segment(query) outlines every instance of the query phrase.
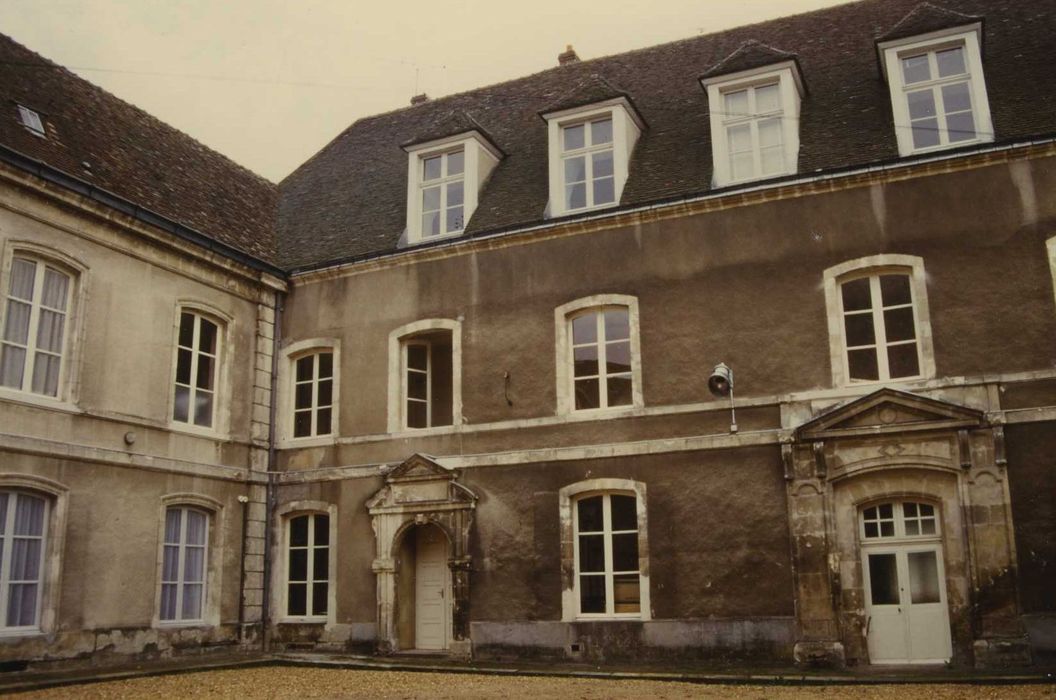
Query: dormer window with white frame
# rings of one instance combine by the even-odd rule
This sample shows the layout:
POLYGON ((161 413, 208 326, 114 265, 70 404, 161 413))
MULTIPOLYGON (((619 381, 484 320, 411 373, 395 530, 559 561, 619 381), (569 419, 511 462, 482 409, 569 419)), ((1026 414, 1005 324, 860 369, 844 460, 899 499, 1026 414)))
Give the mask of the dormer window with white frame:
POLYGON ((896 136, 900 155, 904 156, 993 141, 994 136, 982 64, 979 37, 982 25, 977 24, 881 43, 878 47, 881 53, 881 64, 889 85, 896 136))
POLYGON ((630 155, 645 125, 627 99, 621 97, 601 103, 543 114, 548 124, 549 152, 549 212, 552 217, 614 206, 619 203, 628 176, 630 155))
POLYGON ((42 118, 39 113, 34 110, 20 104, 17 105, 20 121, 30 132, 37 136, 46 137, 46 133, 42 118))
POLYGON ((477 131, 405 147, 409 155, 407 209, 407 242, 413 244, 462 235, 476 208, 483 184, 501 158, 503 154, 477 131))
POLYGON ((701 81, 708 93, 713 159, 713 186, 720 187, 796 173, 798 168, 800 102, 805 89, 795 61, 786 61, 761 68, 708 78, 701 81))

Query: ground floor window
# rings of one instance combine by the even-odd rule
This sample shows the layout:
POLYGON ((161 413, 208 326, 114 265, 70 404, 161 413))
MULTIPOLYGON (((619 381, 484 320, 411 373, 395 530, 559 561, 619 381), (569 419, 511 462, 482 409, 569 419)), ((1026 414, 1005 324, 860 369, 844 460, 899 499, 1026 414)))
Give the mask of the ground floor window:
POLYGON ((184 506, 173 506, 166 509, 163 550, 160 609, 160 620, 169 622, 202 620, 206 589, 206 567, 209 515, 201 510, 184 506))
POLYGON ((326 617, 328 612, 329 558, 329 536, 330 520, 327 514, 306 514, 289 518, 287 533, 288 543, 287 570, 286 611, 287 617, 326 617))
POLYGON ((575 557, 579 612, 583 616, 638 615, 641 611, 638 516, 637 497, 632 494, 605 494, 582 496, 575 501, 575 557))
POLYGON ((0 612, 3 616, 3 623, 0 628, 6 630, 33 629, 39 626, 42 591, 42 574, 46 535, 46 521, 48 502, 44 498, 26 493, 10 491, 0 491, 0 612))

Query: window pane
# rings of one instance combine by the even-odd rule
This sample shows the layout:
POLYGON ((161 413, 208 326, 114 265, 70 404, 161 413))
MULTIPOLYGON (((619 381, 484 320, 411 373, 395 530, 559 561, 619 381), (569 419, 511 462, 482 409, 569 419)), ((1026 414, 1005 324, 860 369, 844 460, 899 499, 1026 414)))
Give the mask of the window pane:
POLYGON ((883 311, 887 338, 887 342, 915 339, 915 332, 913 310, 911 306, 883 311))
POLYGON ((938 122, 936 118, 930 118, 913 123, 912 128, 913 142, 915 148, 924 148, 938 145, 940 142, 938 122))
POLYGON ((566 208, 571 210, 586 207, 586 186, 584 182, 566 187, 566 208))
POLYGON ((569 184, 586 181, 586 160, 584 156, 579 156, 572 158, 564 159, 565 182, 569 184))
POLYGON ((631 372, 631 361, 630 340, 624 340, 606 344, 606 370, 607 374, 616 374, 631 372))
POLYGON ((945 77, 962 74, 967 72, 964 58, 964 51, 962 46, 950 49, 936 52, 936 60, 939 77, 945 77))
POLYGON ((632 404, 632 381, 630 377, 613 377, 609 376, 607 380, 607 396, 608 406, 624 406, 632 404))
POLYGON ((907 344, 892 346, 888 347, 888 361, 890 374, 891 378, 907 377, 920 375, 916 342, 907 344))
POLYGON ((312 404, 312 383, 304 383, 302 384, 297 384, 295 388, 295 400, 294 405, 295 409, 303 409, 310 408, 312 404))
POLYGON ((165 535, 165 544, 178 544, 180 541, 180 537, 182 518, 182 511, 178 508, 168 508, 166 512, 165 535))
POLYGON ((844 311, 866 310, 872 308, 871 297, 870 283, 868 278, 861 278, 842 283, 841 288, 844 311))
POLYGON ((907 95, 907 101, 911 120, 916 120, 936 116, 936 107, 933 93, 931 89, 924 90, 909 92, 907 95))
POLYGON ((782 174, 785 170, 784 161, 784 152, 782 146, 776 146, 762 149, 760 154, 761 164, 761 174, 766 175, 782 174))
POLYGON ((329 379, 318 381, 317 400, 317 405, 323 407, 332 405, 333 401, 333 381, 329 379))
POLYGON ((287 614, 291 616, 301 616, 306 615, 306 609, 307 585, 303 583, 292 583, 288 585, 287 602, 287 614))
POLYGON ((214 358, 204 355, 199 355, 197 367, 197 374, 195 386, 201 389, 212 390, 214 381, 214 358))
POLYGON ((296 412, 294 415, 294 437, 305 437, 311 435, 311 422, 312 414, 310 410, 296 412))
POLYGON ((579 540, 579 571, 584 572, 600 572, 604 571, 604 535, 600 534, 594 535, 580 535, 579 540))
POLYGON ((591 123, 591 145, 598 145, 612 142, 612 120, 602 120, 591 123))
POLYGON ((318 354, 319 370, 319 378, 329 378, 333 376, 333 353, 325 352, 318 354))
POLYGON ((870 349, 850 350, 848 353, 849 374, 851 379, 864 380, 875 380, 879 379, 879 375, 876 352, 875 349, 869 348, 870 349))
POLYGON ((176 619, 176 603, 177 585, 173 583, 162 584, 160 611, 159 617, 163 620, 172 620, 176 619))
POLYGON ((598 376, 598 349, 596 345, 580 347, 574 349, 574 364, 573 368, 575 377, 592 376, 598 376))
POLYGON ((328 569, 328 548, 324 547, 314 548, 313 555, 313 580, 320 581, 327 581, 329 576, 328 569))
POLYGON ((312 380, 313 376, 314 356, 310 355, 296 361, 296 381, 301 382, 312 380))
POLYGON ((592 173, 594 178, 608 177, 613 175, 613 153, 610 149, 602 152, 592 154, 592 173))
POLYGON ((894 517, 893 512, 893 507, 891 503, 886 503, 879 506, 878 511, 880 519, 891 519, 894 517))
POLYGON ((328 584, 324 582, 313 584, 312 615, 326 615, 327 611, 328 584))
POLYGON ((615 201, 614 180, 611 176, 606 178, 596 179, 593 182, 593 204, 596 205, 611 203, 615 201))
POLYGON ((724 98, 724 109, 726 117, 745 116, 748 112, 748 98, 746 89, 737 91, 725 93, 724 98))
POLYGON ((755 88, 756 109, 756 113, 765 113, 780 110, 780 92, 778 84, 774 84, 755 88))
POLYGON ((198 547, 188 547, 185 549, 184 566, 184 582, 203 582, 204 548, 198 547))
POLYGON ((182 422, 189 422, 189 414, 190 391, 187 387, 177 386, 175 389, 173 419, 177 421, 182 422))
POLYGON ((864 525, 865 536, 868 538, 874 538, 879 536, 879 531, 877 522, 866 522, 864 525))
POLYGON ((409 344, 407 347, 407 364, 408 368, 426 371, 428 364, 428 346, 421 344, 409 344))
POLYGON ((971 112, 963 112, 956 114, 948 115, 947 119, 948 139, 952 142, 976 139, 976 134, 973 116, 971 112))
POLYGON ((971 102, 968 82, 946 85, 942 87, 942 95, 945 113, 971 111, 971 102))
POLYGON ((7 620, 10 626, 29 626, 35 624, 36 599, 38 586, 34 584, 14 584, 9 587, 9 600, 7 620))
POLYGON ((425 403, 413 401, 407 403, 407 426, 411 428, 424 428, 428 427, 427 407, 425 403))
POLYGON ((314 543, 317 547, 329 545, 329 516, 325 515, 316 515, 314 518, 314 543))
POLYGON ((580 611, 583 613, 606 613, 605 581, 605 576, 580 576, 580 611))
POLYGON ((302 546, 307 546, 308 542, 308 526, 309 516, 302 516, 291 519, 290 524, 290 545, 295 547, 302 546))
POLYGON ((39 579, 40 549, 41 539, 27 539, 15 538, 12 543, 10 579, 20 581, 35 581, 39 579))
POLYGON ((462 230, 464 226, 464 210, 462 205, 446 209, 445 230, 448 233, 462 230))
POLYGON ((867 345, 871 345, 875 343, 875 336, 872 313, 856 313, 854 314, 848 314, 844 316, 846 338, 848 347, 853 347, 867 345))
POLYGON ((441 166, 442 156, 435 156, 433 157, 423 159, 423 180, 430 180, 439 178, 441 175, 441 166))
POLYGON ((408 372, 407 383, 407 394, 408 398, 423 400, 427 400, 428 390, 428 376, 426 373, 415 371, 408 372))
POLYGON ((637 517, 636 500, 635 496, 611 495, 611 523, 613 531, 628 530, 637 530, 637 517))
POLYGON ((332 431, 332 409, 328 408, 318 410, 317 418, 316 435, 329 435, 332 431))
POLYGON ((597 316, 594 312, 575 317, 572 321, 572 327, 573 343, 577 345, 597 342, 597 316))
POLYGON ((212 423, 213 397, 212 393, 201 390, 195 392, 195 414, 194 423, 199 426, 204 427, 210 427, 212 423))
POLYGON ((464 183, 460 180, 456 182, 452 182, 447 185, 447 199, 446 206, 451 207, 462 204, 464 201, 464 183))
POLYGON ((564 144, 564 150, 570 150, 583 147, 585 143, 584 139, 585 135, 585 125, 580 124, 563 128, 564 144))
POLYGON ((915 536, 920 534, 919 529, 919 522, 916 520, 907 520, 905 523, 905 534, 908 536, 915 536))
POLYGON ((32 392, 52 396, 57 396, 58 381, 60 366, 60 357, 37 352, 35 356, 33 373, 32 392))
POLYGON ((184 585, 183 590, 184 597, 182 609, 181 619, 190 620, 201 618, 202 588, 202 584, 191 584, 189 585, 184 585))
POLYGON ((67 303, 67 294, 69 282, 69 277, 51 268, 46 268, 44 276, 44 286, 42 292, 42 304, 46 307, 60 311, 65 311, 67 303))
POLYGON ((902 274, 894 274, 892 275, 881 275, 879 278, 882 302, 884 306, 892 306, 911 303, 912 299, 911 294, 909 276, 902 274))
POLYGON ((11 276, 9 290, 11 297, 28 301, 32 300, 36 274, 37 262, 17 257, 13 258, 10 272, 11 276))
POLYGON ((638 533, 616 534, 612 536, 613 571, 637 571, 639 567, 638 556, 638 533))
POLYGON ((576 410, 585 409, 597 408, 600 406, 599 391, 599 384, 597 379, 575 380, 575 406, 576 410))
POLYGON ((750 126, 746 124, 740 125, 728 128, 727 132, 728 138, 728 147, 731 153, 738 153, 750 151, 752 147, 750 126))
POLYGON ((746 179, 754 177, 754 164, 752 154, 748 152, 737 154, 732 154, 730 160, 731 175, 732 179, 737 180, 746 179))
POLYGON ((912 604, 936 603, 940 602, 939 578, 935 551, 909 552, 908 560, 911 600, 912 604))
POLYGON ((199 351, 213 355, 216 353, 217 325, 203 318, 204 319, 200 319, 199 340, 199 351))
POLYGON ((204 545, 206 541, 207 521, 207 517, 204 513, 193 510, 186 511, 187 527, 187 536, 186 540, 188 544, 197 545, 204 545))
POLYGON ((758 128, 760 147, 765 148, 779 146, 783 143, 782 138, 781 119, 768 119, 759 121, 758 128))
POLYGON ((193 347, 194 316, 186 312, 182 312, 180 318, 178 342, 180 346, 189 348, 193 347))
POLYGON ((422 235, 426 237, 439 235, 440 231, 440 217, 438 212, 434 211, 435 212, 424 213, 422 217, 422 235))
POLYGON ((441 193, 441 188, 439 186, 422 189, 422 212, 428 212, 440 209, 441 193))
POLYGON ((24 349, 5 345, 0 352, 0 383, 4 386, 19 389, 22 387, 24 367, 26 354, 24 349))
POLYGON ((928 55, 925 54, 902 59, 902 69, 904 82, 907 84, 929 80, 931 76, 928 55))
POLYGON ((614 594, 614 613, 640 613, 640 580, 638 574, 616 575, 613 580, 614 594))
POLYGON ((629 327, 629 311, 625 308, 613 308, 605 310, 604 315, 604 320, 605 338, 610 341, 615 340, 629 338, 630 334, 629 327))
POLYGON ((447 155, 447 173, 449 176, 463 173, 464 169, 464 152, 460 150, 447 155))
POLYGON ((303 581, 307 580, 307 573, 308 549, 291 549, 289 553, 289 565, 288 580, 293 581, 303 581))
POLYGON ((578 532, 599 532, 603 530, 603 515, 602 496, 595 496, 581 499, 577 502, 578 520, 578 532))
POLYGON ((897 605, 899 601, 896 559, 896 554, 869 554, 868 563, 871 592, 871 600, 873 605, 897 605))
POLYGON ((176 382, 189 385, 190 384, 192 357, 192 351, 188 349, 179 348, 177 358, 176 382))
POLYGON ((7 306, 7 312, 5 321, 4 340, 21 344, 28 344, 31 309, 30 305, 9 298, 7 306))

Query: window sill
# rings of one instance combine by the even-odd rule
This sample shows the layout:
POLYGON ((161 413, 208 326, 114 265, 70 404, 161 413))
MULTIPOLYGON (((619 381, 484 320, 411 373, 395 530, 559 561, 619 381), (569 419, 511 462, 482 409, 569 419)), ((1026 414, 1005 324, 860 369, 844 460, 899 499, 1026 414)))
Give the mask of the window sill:
POLYGON ((31 628, 0 629, 0 642, 7 640, 16 640, 20 641, 26 639, 45 636, 45 633, 40 629, 35 627, 31 628))
POLYGON ((331 446, 337 444, 338 440, 337 435, 322 436, 298 438, 285 438, 280 440, 278 445, 279 449, 293 449, 331 446))
POLYGON ((957 149, 964 147, 978 145, 987 143, 991 143, 994 139, 978 138, 972 140, 968 140, 917 149, 908 150, 904 152, 900 152, 900 157, 910 157, 927 155, 957 149))
POLYGON ((417 237, 413 239, 408 238, 407 246, 412 247, 424 245, 438 241, 456 239, 465 236, 465 229, 455 232, 442 234, 426 237, 417 237))
POLYGON ((847 381, 839 385, 834 385, 834 388, 841 389, 869 388, 885 386, 895 384, 910 384, 920 382, 925 382, 934 377, 928 377, 921 375, 910 377, 902 377, 895 379, 867 380, 853 380, 847 381))
POLYGON ((211 628, 216 626, 214 623, 199 619, 200 620, 181 620, 175 621, 173 620, 157 621, 154 626, 159 629, 172 629, 195 628, 211 628))
POLYGON ((166 426, 170 431, 198 437, 208 438, 216 440, 226 440, 230 437, 212 428, 207 428, 173 421, 169 421, 166 426))
POLYGON ((329 621, 327 617, 283 617, 278 620, 277 624, 296 625, 326 625, 329 621))
POLYGON ((614 202, 568 210, 564 210, 553 213, 552 218, 557 218, 569 216, 573 216, 585 213, 600 211, 617 207, 620 203, 614 200, 614 202))
POLYGON ((580 417, 586 419, 617 418, 630 417, 635 415, 642 406, 627 405, 614 407, 583 409, 572 409, 563 415, 571 417, 580 417))
POLYGON ((603 622, 610 621, 614 622, 629 621, 648 621, 639 613, 634 614, 625 614, 621 615, 617 614, 609 615, 605 614, 587 615, 579 615, 574 618, 572 622, 603 622))
POLYGON ((59 399, 40 395, 17 391, 6 388, 0 388, 0 401, 14 403, 67 413, 81 414, 85 412, 72 403, 59 399))

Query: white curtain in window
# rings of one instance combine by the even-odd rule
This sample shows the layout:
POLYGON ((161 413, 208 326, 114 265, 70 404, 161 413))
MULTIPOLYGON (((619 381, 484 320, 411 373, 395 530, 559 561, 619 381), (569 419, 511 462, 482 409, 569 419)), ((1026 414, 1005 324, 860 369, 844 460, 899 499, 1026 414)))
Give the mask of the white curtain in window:
MULTIPOLYGON (((6 626, 12 627, 31 626, 35 624, 41 574, 45 504, 43 499, 25 494, 17 494, 11 543, 10 559, 6 577, 9 585, 6 618, 6 626)), ((6 502, 4 512, 6 522, 6 502)))

